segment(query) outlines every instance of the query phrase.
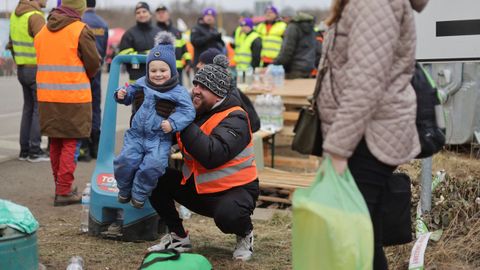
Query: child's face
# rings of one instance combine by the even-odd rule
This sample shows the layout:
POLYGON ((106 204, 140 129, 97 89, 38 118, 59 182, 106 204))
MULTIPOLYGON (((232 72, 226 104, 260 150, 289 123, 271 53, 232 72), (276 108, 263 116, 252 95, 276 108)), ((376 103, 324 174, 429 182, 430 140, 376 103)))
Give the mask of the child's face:
POLYGON ((171 78, 171 71, 167 63, 163 61, 158 60, 154 60, 149 63, 148 71, 149 73, 149 78, 151 82, 157 85, 161 85, 171 78))

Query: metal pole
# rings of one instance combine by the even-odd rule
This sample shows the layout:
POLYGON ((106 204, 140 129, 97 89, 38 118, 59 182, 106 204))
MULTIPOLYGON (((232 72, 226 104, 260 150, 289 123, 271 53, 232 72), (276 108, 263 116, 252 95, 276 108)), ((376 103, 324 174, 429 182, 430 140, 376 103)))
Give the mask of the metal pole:
POLYGON ((420 199, 422 215, 430 211, 431 210, 432 186, 432 157, 422 159, 421 180, 421 195, 420 199))

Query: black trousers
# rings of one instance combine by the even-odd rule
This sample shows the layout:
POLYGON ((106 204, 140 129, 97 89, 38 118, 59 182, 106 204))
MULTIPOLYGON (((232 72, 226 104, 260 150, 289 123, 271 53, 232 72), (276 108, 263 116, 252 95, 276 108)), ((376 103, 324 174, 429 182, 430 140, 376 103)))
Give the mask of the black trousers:
POLYGON ((199 194, 197 193, 193 179, 189 179, 185 185, 181 185, 182 173, 179 171, 171 168, 167 168, 166 172, 159 180, 157 186, 149 198, 151 204, 158 214, 165 222, 170 231, 182 235, 185 231, 178 213, 175 207, 174 201, 178 202, 197 214, 213 218, 217 226, 223 233, 234 234, 241 236, 246 236, 253 228, 252 222, 250 217, 253 213, 259 193, 259 185, 257 180, 245 185, 237 187, 221 192, 209 194, 199 194))
POLYGON ((348 159, 348 166, 354 178, 357 185, 365 200, 369 210, 374 230, 374 270, 382 270, 389 269, 383 248, 383 230, 382 226, 383 222, 383 196, 385 192, 387 180, 391 177, 396 167, 385 164, 378 160, 369 150, 364 139, 362 140, 355 150, 353 155, 348 159))

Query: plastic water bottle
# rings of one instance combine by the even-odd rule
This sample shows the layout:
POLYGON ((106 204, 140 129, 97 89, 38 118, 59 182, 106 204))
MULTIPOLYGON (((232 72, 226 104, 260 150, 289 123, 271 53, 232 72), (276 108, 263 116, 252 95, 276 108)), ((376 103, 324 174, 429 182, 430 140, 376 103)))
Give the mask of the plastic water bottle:
POLYGON ((283 127, 283 113, 284 109, 283 102, 281 96, 274 96, 272 102, 272 118, 271 120, 273 128, 274 131, 278 131, 282 129, 283 127))
POLYGON ((282 65, 271 65, 271 71, 273 79, 273 83, 275 88, 279 88, 283 87, 284 83, 284 79, 285 73, 284 69, 282 65))
POLYGON ((248 85, 251 85, 253 81, 253 77, 254 71, 252 67, 250 65, 245 72, 244 83, 248 85))
POLYGON ((78 256, 74 256, 69 259, 69 264, 66 269, 67 270, 83 270, 84 262, 82 257, 78 256))
POLYGON ((91 183, 87 183, 85 188, 82 193, 82 198, 81 202, 82 206, 81 215, 81 219, 80 230, 85 233, 88 232, 89 214, 90 195, 91 193, 91 183))
POLYGON ((236 79, 237 85, 243 84, 245 83, 244 78, 244 71, 240 70, 237 70, 236 79))
POLYGON ((281 65, 279 65, 278 68, 278 73, 277 77, 278 75, 277 82, 277 87, 282 88, 284 86, 285 76, 285 71, 283 66, 281 65))
POLYGON ((270 87, 274 87, 274 65, 269 65, 266 70, 264 77, 265 79, 265 84, 270 87))
POLYGON ((188 219, 190 218, 192 214, 190 210, 184 206, 182 205, 180 205, 179 208, 179 217, 184 220, 188 219))
POLYGON ((264 110, 265 96, 263 95, 257 95, 254 102, 254 107, 260 119, 261 129, 264 129, 266 123, 264 110))
POLYGON ((273 112, 273 97, 271 94, 267 94, 265 95, 264 110, 263 108, 264 113, 265 125, 265 129, 271 131, 274 129, 272 120, 274 119, 273 112))

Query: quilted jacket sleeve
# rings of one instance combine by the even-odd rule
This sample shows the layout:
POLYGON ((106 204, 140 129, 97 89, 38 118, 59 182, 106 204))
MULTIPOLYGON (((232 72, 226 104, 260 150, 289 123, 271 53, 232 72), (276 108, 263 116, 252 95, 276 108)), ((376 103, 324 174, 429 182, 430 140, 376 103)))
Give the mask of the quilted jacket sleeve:
POLYGON ((387 90, 389 85, 394 56, 394 51, 400 35, 400 25, 393 12, 389 0, 377 0, 373 1, 350 1, 345 9, 339 24, 345 23, 348 30, 347 61, 341 68, 342 77, 344 81, 338 99, 339 106, 334 118, 332 125, 326 135, 323 147, 325 151, 345 157, 350 157, 358 143, 364 135, 367 126, 376 110, 378 102, 387 90))

